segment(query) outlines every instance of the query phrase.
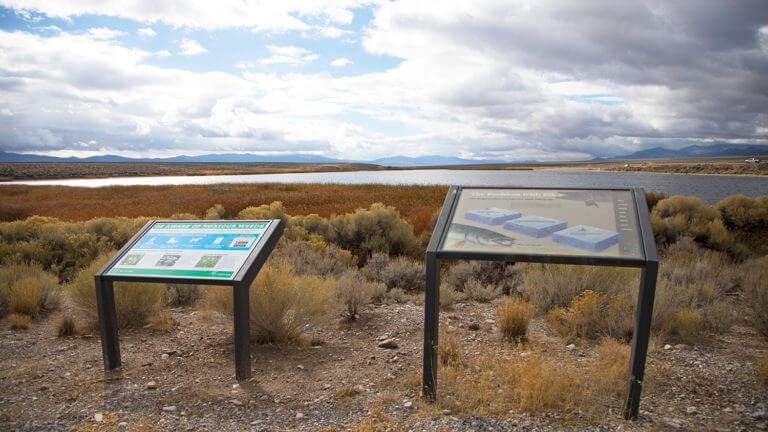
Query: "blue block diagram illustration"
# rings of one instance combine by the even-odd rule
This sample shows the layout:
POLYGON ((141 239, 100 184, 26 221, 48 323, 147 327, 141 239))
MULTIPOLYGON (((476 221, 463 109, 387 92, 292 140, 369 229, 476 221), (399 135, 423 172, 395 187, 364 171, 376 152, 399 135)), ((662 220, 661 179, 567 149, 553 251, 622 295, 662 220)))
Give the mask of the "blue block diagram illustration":
POLYGON ((567 228, 567 222, 559 220, 537 216, 526 216, 506 222, 503 226, 504 229, 512 231, 529 236, 537 238, 541 238, 560 230, 567 228))
POLYGON ((522 217, 521 213, 511 210, 496 208, 486 208, 482 209, 469 211, 465 213, 465 218, 474 221, 493 226, 500 225, 507 221, 522 217))
POLYGON ((616 244, 620 243, 622 238, 620 233, 599 228, 583 225, 579 225, 554 233, 552 237, 553 241, 580 249, 592 252, 600 252, 616 244))

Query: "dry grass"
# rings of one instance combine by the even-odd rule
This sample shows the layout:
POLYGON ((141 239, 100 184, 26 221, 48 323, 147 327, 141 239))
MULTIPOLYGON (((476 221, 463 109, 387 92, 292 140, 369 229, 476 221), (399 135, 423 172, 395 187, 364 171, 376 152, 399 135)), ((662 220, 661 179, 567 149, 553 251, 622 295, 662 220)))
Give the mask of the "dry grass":
POLYGON ((520 342, 526 340, 529 324, 534 315, 534 307, 528 302, 518 297, 505 297, 499 305, 497 311, 497 319, 502 337, 507 340, 520 342))
POLYGON ((400 214, 413 225, 416 235, 428 228, 428 218, 441 207, 447 190, 446 186, 335 185, 327 184, 222 184, 216 185, 177 186, 145 186, 89 188, 46 186, 5 186, 0 189, 0 219, 5 221, 21 219, 34 215, 55 217, 67 221, 83 221, 99 217, 131 217, 147 216, 164 218, 180 213, 189 213, 202 217, 209 208, 219 204, 231 214, 236 214, 248 207, 256 207, 278 201, 284 204, 286 212, 292 215, 308 215, 314 213, 326 218, 336 214, 352 213, 359 208, 368 208, 376 201, 395 207, 400 214))
POLYGON ((460 342, 454 332, 442 325, 439 330, 438 341, 438 356, 439 360, 442 365, 459 366, 463 363, 463 349, 460 342))
POLYGON ((365 305, 371 302, 374 288, 364 277, 361 272, 354 270, 347 270, 338 280, 336 286, 337 298, 345 307, 347 318, 353 320, 357 318, 360 308, 365 305))
POLYGON ((6 319, 10 325, 10 329, 28 329, 31 319, 29 315, 14 313, 12 313, 8 315, 7 314, 6 319))
POLYGON ((66 337, 73 336, 77 333, 77 329, 76 324, 74 318, 68 314, 63 316, 57 321, 56 328, 56 332, 58 337, 66 337))
MULTIPOLYGON (((258 343, 274 343, 287 341, 302 342, 303 332, 317 323, 336 307, 335 296, 335 280, 307 275, 296 275, 287 263, 270 261, 260 271, 250 288, 250 307, 251 335, 258 343)), ((208 300, 214 309, 229 315, 233 315, 232 288, 211 287, 206 290, 208 300)))
POLYGON ((751 312, 749 318, 754 328, 764 336, 768 338, 768 263, 761 261, 756 261, 747 267, 748 272, 743 282, 743 290, 744 302, 751 312))
MULTIPOLYGON (((122 328, 141 328, 157 317, 161 312, 163 289, 162 285, 156 284, 117 282, 114 285, 116 311, 118 326, 122 328)), ((105 253, 92 262, 89 266, 81 270, 66 287, 73 302, 77 307, 80 314, 89 326, 95 328, 98 324, 98 315, 94 282, 94 274, 106 263, 113 253, 105 253)))
POLYGON ((756 377, 759 383, 768 388, 768 352, 765 352, 761 358, 757 359, 755 367, 756 377))

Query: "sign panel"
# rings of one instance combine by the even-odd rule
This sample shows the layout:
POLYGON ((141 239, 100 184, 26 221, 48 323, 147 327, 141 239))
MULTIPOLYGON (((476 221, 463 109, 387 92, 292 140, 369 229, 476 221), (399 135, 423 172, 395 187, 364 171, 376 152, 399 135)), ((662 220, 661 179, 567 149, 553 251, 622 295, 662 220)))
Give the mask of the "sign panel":
POLYGON ((181 222, 163 221, 155 224, 122 256, 105 275, 112 276, 132 276, 227 280, 233 280, 251 252, 261 240, 271 221, 185 221, 181 222))
POLYGON ((486 188, 461 188, 457 203, 448 228, 439 249, 443 251, 484 252, 502 254, 580 256, 616 257, 620 258, 643 259, 642 244, 633 194, 631 190, 506 189, 486 188))

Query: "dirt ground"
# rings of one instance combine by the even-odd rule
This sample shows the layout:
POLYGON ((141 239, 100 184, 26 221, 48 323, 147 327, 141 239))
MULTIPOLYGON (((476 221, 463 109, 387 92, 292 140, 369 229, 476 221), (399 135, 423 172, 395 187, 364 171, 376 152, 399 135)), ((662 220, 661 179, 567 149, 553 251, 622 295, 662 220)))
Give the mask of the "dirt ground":
MULTIPOLYGON (((239 383, 235 380, 232 323, 228 317, 193 308, 178 308, 170 310, 176 324, 171 331, 121 330, 120 338, 123 367, 115 372, 104 373, 98 333, 58 338, 54 326, 64 311, 55 312, 34 322, 28 330, 10 330, 4 322, 0 337, 0 430, 188 430, 192 431, 257 430, 515 430, 538 431, 563 430, 684 430, 737 431, 768 430, 768 390, 756 382, 753 363, 768 351, 768 343, 749 328, 739 325, 726 335, 685 344, 654 339, 649 357, 639 420, 630 423, 620 418, 621 399, 616 397, 610 412, 600 420, 567 419, 555 413, 509 412, 499 416, 458 415, 421 400, 417 384, 422 365, 423 305, 411 304, 368 305, 354 323, 335 316, 308 335, 317 345, 259 345, 252 348, 252 379, 239 383), (394 338, 397 348, 379 348, 380 340, 394 338)), ((467 303, 441 314, 442 323, 453 328, 468 356, 479 353, 482 347, 504 346, 494 322, 496 303, 484 304, 467 303)), ((537 318, 530 336, 563 362, 588 362, 595 348, 584 341, 571 348, 537 318)))

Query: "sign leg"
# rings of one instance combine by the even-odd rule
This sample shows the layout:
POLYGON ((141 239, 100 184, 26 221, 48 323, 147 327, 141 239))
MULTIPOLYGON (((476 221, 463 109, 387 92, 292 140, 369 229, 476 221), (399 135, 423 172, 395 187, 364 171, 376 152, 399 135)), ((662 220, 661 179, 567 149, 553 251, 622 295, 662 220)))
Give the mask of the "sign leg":
POLYGON ((95 276, 95 285, 100 333, 105 371, 108 371, 119 367, 121 363, 114 294, 113 282, 105 279, 99 276, 95 276))
POLYGON ((246 284, 245 286, 233 286, 234 315, 235 363, 236 375, 236 379, 240 381, 248 379, 251 375, 250 362, 250 336, 249 328, 250 324, 249 313, 249 288, 246 284))
POLYGON ((636 322, 633 337, 629 370, 625 393, 626 397, 623 412, 624 419, 634 420, 638 417, 639 405, 650 334, 657 275, 658 271, 658 262, 649 261, 646 268, 642 269, 636 316, 636 322))
POLYGON ((426 260, 426 280, 425 303, 424 342, 422 390, 422 395, 433 402, 436 398, 437 372, 438 367, 437 360, 439 317, 439 283, 440 285, 439 262, 433 253, 427 253, 426 260))

